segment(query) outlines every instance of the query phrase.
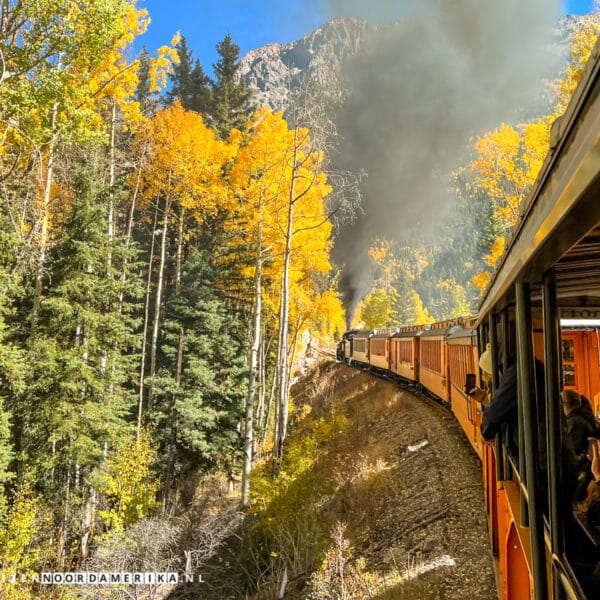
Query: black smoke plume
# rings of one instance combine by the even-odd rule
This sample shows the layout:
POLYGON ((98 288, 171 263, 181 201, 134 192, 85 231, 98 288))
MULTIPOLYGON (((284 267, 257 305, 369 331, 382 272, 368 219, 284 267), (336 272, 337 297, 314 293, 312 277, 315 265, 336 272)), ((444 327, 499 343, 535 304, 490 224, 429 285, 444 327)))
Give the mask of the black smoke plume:
POLYGON ((365 51, 344 65, 343 76, 348 95, 336 121, 342 140, 340 149, 341 167, 357 171, 365 169, 363 213, 354 225, 342 229, 337 236, 334 252, 334 261, 343 267, 342 285, 349 314, 368 290, 370 281, 369 260, 365 252, 375 235, 400 240, 409 231, 422 227, 425 236, 433 224, 444 218, 451 206, 448 173, 454 168, 469 139, 506 122, 516 122, 518 112, 542 94, 542 80, 551 70, 557 56, 549 51, 549 41, 558 19, 559 0, 422 0, 410 2, 332 0, 322 7, 333 16, 361 16, 378 25, 368 36, 365 51))

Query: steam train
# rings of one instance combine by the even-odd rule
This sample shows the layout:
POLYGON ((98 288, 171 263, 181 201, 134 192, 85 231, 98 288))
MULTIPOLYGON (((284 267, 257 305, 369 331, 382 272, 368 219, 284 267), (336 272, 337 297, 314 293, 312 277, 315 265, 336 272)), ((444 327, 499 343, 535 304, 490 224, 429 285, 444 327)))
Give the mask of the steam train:
POLYGON ((497 564, 499 597, 503 600, 591 600, 600 598, 600 528, 593 525, 586 514, 575 511, 564 488, 561 389, 574 389, 590 399, 596 416, 600 413, 600 43, 594 50, 566 112, 552 125, 550 149, 504 254, 483 297, 476 317, 387 331, 347 331, 338 347, 338 357, 348 362, 359 362, 424 388, 448 404, 481 461, 491 545, 497 564), (478 360, 488 344, 491 352, 491 380, 492 396, 510 356, 516 356, 518 377, 518 420, 489 444, 480 438, 482 406, 466 394, 466 389, 482 383, 478 360), (537 361, 543 363, 543 386, 535 375, 537 361))

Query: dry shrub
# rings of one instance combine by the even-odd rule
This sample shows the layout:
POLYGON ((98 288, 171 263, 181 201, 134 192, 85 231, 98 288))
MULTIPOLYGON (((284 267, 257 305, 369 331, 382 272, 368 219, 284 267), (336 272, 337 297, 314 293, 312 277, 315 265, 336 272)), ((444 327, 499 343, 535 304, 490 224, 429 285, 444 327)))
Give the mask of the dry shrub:
POLYGON ((364 600, 376 597, 378 588, 375 577, 365 571, 365 563, 363 559, 355 559, 349 541, 345 538, 346 524, 338 521, 331 531, 331 544, 326 553, 320 568, 313 573, 309 581, 307 600, 364 600))

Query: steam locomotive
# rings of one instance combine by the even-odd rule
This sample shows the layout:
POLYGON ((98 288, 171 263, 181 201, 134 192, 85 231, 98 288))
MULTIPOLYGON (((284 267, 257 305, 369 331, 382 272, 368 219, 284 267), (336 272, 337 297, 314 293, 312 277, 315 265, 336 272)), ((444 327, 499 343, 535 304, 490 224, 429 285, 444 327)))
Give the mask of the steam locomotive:
POLYGON ((346 331, 337 351, 341 360, 360 363, 424 388, 448 404, 481 460, 491 547, 497 560, 499 596, 503 600, 590 600, 600 598, 600 528, 591 523, 587 515, 575 512, 566 489, 561 456, 563 431, 560 390, 572 388, 590 399, 596 416, 600 411, 600 43, 594 50, 566 112, 553 124, 550 150, 506 250, 480 304, 478 316, 422 326, 405 327, 392 331, 346 331), (494 443, 484 443, 479 434, 483 408, 465 392, 475 385, 481 386, 480 356, 488 344, 491 354, 491 394, 500 382, 502 366, 516 355, 518 376, 518 422, 512 438, 519 440, 516 450, 509 442, 507 434, 497 434, 494 443), (543 364, 544 386, 534 376, 536 359, 543 364))

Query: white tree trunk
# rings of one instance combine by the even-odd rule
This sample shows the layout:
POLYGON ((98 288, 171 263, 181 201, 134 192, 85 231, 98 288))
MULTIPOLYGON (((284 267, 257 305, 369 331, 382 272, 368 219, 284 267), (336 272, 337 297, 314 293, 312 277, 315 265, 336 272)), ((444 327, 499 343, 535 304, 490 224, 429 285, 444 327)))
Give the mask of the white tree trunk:
POLYGON ((287 380, 288 368, 289 309, 290 303, 290 272, 294 217, 294 196, 295 192, 294 175, 292 175, 292 181, 290 185, 285 234, 284 262, 281 283, 281 296, 279 316, 279 328, 276 371, 275 377, 276 381, 276 399, 278 411, 275 451, 276 458, 281 459, 283 454, 283 444, 287 434, 288 412, 288 384, 287 380))
POLYGON ((51 128, 51 139, 48 148, 48 158, 45 176, 42 209, 40 237, 40 251, 36 267, 35 284, 32 312, 32 328, 36 327, 37 323, 42 294, 43 280, 46 258, 48 238, 48 214, 51 197, 51 192, 54 172, 56 123, 58 111, 58 102, 55 102, 52 109, 51 128))
MULTIPOLYGON (((151 341, 150 372, 150 376, 153 377, 156 371, 156 361, 161 310, 164 281, 164 275, 166 260, 166 251, 169 215, 170 203, 168 199, 165 199, 165 208, 163 216, 160 257, 158 277, 155 304, 155 308, 151 341)), ((149 405, 152 406, 152 387, 150 387, 149 398, 149 405)))
POLYGON ((261 333, 262 293, 262 236, 260 216, 259 217, 257 243, 257 254, 255 278, 255 290, 253 320, 253 334, 250 355, 250 365, 248 391, 246 401, 244 436, 244 452, 242 482, 242 507, 249 506, 250 481, 253 459, 254 427, 253 417, 257 382, 261 333))

